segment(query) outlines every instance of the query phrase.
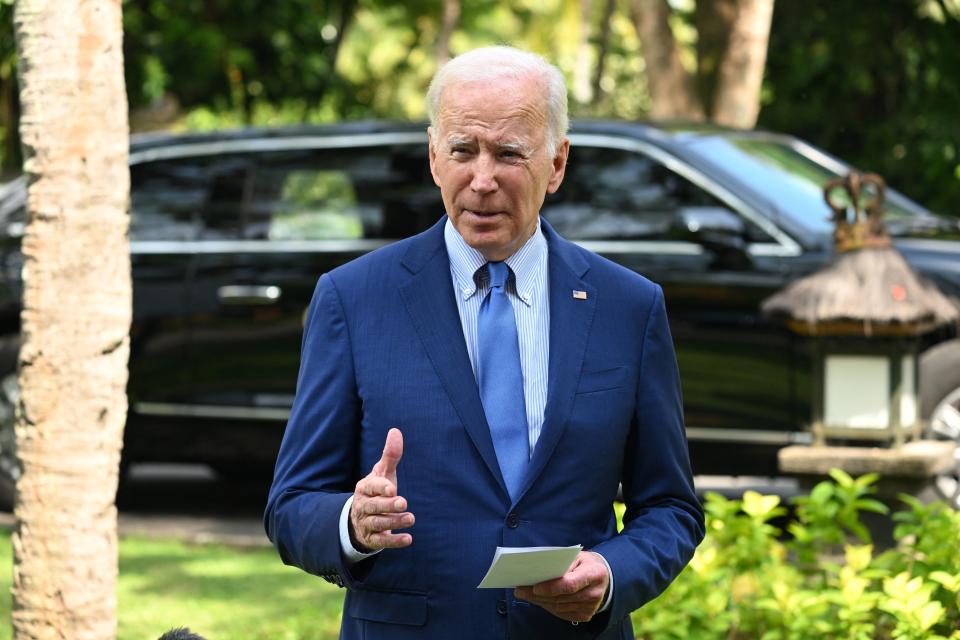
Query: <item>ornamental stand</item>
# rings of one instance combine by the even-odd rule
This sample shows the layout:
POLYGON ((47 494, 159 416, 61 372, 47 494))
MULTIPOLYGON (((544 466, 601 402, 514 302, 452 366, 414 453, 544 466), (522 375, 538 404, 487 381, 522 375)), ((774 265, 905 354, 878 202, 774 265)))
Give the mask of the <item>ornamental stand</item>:
POLYGON ((792 332, 802 337, 812 354, 812 408, 808 428, 813 432, 813 446, 792 446, 779 450, 780 471, 809 477, 825 475, 831 468, 839 468, 853 475, 874 471, 880 473, 890 491, 909 489, 913 494, 936 475, 950 471, 954 464, 954 442, 920 440, 924 425, 919 413, 917 361, 922 337, 942 325, 960 321, 960 309, 932 283, 916 273, 893 246, 881 220, 885 186, 879 175, 853 173, 825 184, 824 196, 833 213, 835 256, 825 268, 792 283, 763 302, 762 309, 767 315, 781 319, 792 332))

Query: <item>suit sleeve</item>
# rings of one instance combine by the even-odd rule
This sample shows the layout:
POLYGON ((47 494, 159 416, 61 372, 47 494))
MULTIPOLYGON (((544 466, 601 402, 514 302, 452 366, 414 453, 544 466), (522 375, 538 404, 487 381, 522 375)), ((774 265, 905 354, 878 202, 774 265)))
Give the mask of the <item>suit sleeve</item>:
POLYGON ((704 514, 695 493, 684 426, 679 374, 661 289, 656 287, 646 324, 642 348, 635 414, 625 453, 622 484, 625 505, 624 528, 620 534, 593 548, 607 559, 613 574, 614 588, 609 621, 617 622, 660 594, 687 565, 704 534, 704 514))
POLYGON ((327 273, 319 281, 306 317, 296 395, 278 456, 264 517, 265 530, 284 561, 341 586, 353 584, 352 575, 343 562, 340 549, 339 520, 344 503, 352 495, 358 476, 358 445, 360 422, 360 402, 357 391, 349 331, 339 296, 331 276, 327 273))

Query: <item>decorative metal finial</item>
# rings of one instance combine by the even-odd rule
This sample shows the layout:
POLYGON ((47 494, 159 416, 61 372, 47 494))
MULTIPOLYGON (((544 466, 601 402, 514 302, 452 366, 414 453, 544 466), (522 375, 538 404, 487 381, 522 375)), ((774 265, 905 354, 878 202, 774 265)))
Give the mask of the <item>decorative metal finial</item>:
POLYGON ((835 252, 842 253, 867 247, 872 248, 891 246, 891 242, 882 221, 883 205, 885 197, 885 182, 879 175, 871 173, 866 175, 853 170, 845 177, 834 179, 824 185, 824 199, 833 212, 832 218, 835 225, 834 238, 835 252), (874 186, 875 194, 864 203, 861 203, 861 194, 866 186, 874 186), (836 197, 838 191, 844 193, 840 198, 836 197), (852 208, 852 216, 848 215, 852 208))

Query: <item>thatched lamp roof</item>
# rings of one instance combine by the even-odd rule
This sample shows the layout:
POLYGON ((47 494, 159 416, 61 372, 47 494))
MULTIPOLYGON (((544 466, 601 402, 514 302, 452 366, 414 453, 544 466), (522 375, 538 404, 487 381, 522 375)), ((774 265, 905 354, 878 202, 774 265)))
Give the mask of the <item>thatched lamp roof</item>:
POLYGON ((916 273, 899 252, 892 247, 881 220, 884 185, 880 176, 852 173, 845 178, 833 181, 825 186, 825 198, 833 211, 836 230, 834 235, 836 255, 826 267, 793 283, 764 301, 761 309, 769 315, 785 317, 788 326, 797 333, 812 335, 910 336, 924 333, 942 324, 960 321, 960 306, 940 292, 936 285, 916 273), (839 189, 846 190, 855 216, 847 221, 847 203, 834 201, 833 193, 839 189), (861 188, 865 185, 873 185, 876 195, 865 207, 865 212, 860 209, 861 188))

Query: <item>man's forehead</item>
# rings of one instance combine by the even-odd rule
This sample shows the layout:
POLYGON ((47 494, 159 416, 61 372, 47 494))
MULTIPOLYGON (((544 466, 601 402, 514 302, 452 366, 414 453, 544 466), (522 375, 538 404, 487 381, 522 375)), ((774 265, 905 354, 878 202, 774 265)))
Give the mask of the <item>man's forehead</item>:
POLYGON ((529 138, 521 134, 485 135, 483 133, 473 132, 469 130, 459 130, 455 127, 446 132, 442 139, 449 146, 453 146, 463 144, 476 144, 482 140, 485 143, 492 143, 501 148, 514 148, 519 150, 528 149, 531 145, 529 138))
POLYGON ((441 140, 446 142, 459 141, 492 141, 505 145, 528 145, 545 132, 546 120, 542 113, 520 106, 513 109, 486 109, 482 106, 468 105, 462 110, 458 109, 456 104, 451 104, 448 108, 441 110, 437 123, 441 140))
POLYGON ((438 107, 438 114, 439 119, 493 121, 515 117, 522 118, 527 117, 542 118, 546 115, 548 99, 541 82, 531 76, 523 78, 506 78, 495 82, 465 81, 452 83, 443 90, 438 107))

